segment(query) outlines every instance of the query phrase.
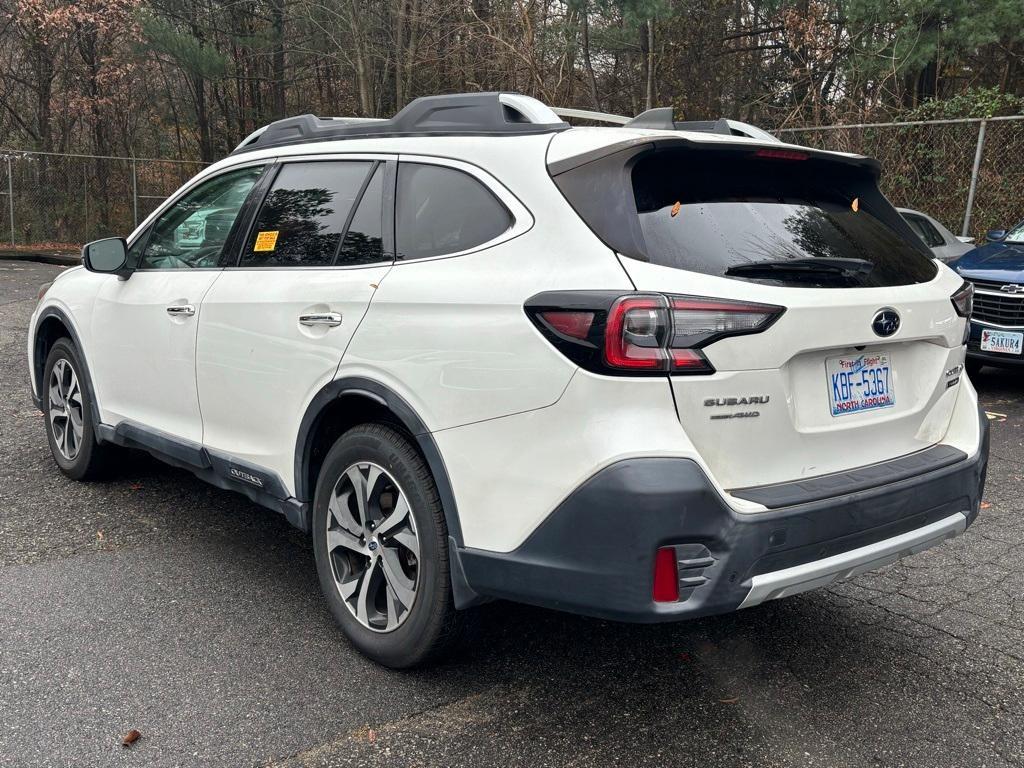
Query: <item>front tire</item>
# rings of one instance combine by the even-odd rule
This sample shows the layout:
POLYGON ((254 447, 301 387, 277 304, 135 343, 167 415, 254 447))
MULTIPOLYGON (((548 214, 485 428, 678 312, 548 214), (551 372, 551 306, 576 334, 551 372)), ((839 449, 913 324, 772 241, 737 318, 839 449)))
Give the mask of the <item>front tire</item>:
POLYGON ((312 520, 314 551, 320 584, 331 611, 346 636, 364 655, 388 667, 405 668, 421 665, 450 649, 458 639, 464 616, 454 610, 448 555, 448 533, 436 487, 427 465, 405 436, 388 425, 369 424, 356 427, 343 434, 327 454, 317 483, 312 520))
POLYGON ((84 481, 99 479, 107 475, 111 462, 112 445, 99 443, 96 438, 92 395, 85 377, 85 366, 75 346, 65 337, 55 342, 47 357, 42 381, 43 409, 46 420, 47 437, 53 458, 63 473, 73 480, 84 481))

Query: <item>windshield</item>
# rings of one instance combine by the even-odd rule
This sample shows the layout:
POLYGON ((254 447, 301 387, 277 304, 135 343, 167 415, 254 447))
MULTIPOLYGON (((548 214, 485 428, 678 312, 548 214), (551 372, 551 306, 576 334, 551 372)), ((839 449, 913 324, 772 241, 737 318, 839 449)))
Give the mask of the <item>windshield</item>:
POLYGON ((1024 220, 1011 230, 1010 230, 1004 240, 1006 242, 1024 242, 1024 220))
POLYGON ((898 215, 877 191, 873 178, 866 171, 793 153, 785 159, 762 158, 752 153, 672 151, 652 153, 636 162, 631 177, 646 257, 653 263, 712 275, 749 276, 760 281, 828 287, 867 287, 896 285, 928 281, 937 273, 934 264, 910 240, 882 219, 898 215), (844 274, 840 280, 826 259, 867 261, 866 268, 855 275, 844 274), (754 264, 769 264, 772 273, 750 269, 754 264), (813 260, 820 259, 822 270, 816 270, 813 260))

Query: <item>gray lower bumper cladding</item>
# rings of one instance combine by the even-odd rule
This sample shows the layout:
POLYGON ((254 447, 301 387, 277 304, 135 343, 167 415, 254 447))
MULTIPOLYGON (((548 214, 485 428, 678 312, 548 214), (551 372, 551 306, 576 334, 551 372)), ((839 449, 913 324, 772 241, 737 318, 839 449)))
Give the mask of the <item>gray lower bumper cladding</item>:
POLYGON ((620 461, 598 472, 569 496, 519 548, 507 554, 452 547, 453 565, 459 577, 456 598, 461 607, 481 598, 502 598, 614 620, 645 622, 670 621, 730 611, 819 587, 881 566, 962 533, 978 515, 987 465, 989 424, 980 413, 983 440, 978 454, 908 477, 894 472, 897 481, 749 515, 733 512, 694 461, 676 458, 637 458, 620 461), (670 603, 652 601, 652 581, 656 549, 668 546, 676 548, 680 600, 670 603))

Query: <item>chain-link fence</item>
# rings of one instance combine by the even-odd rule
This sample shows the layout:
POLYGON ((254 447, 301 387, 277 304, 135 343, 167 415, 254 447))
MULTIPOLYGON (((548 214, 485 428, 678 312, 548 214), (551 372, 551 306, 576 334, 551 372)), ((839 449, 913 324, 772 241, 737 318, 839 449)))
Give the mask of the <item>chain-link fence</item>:
POLYGON ((1008 228, 1024 218, 1024 115, 984 119, 950 120, 827 126, 777 130, 776 134, 784 141, 825 149, 853 152, 874 157, 883 164, 882 189, 896 206, 919 209, 931 215, 957 233, 979 237, 988 229, 1008 228))
POLYGON ((76 248, 85 242, 105 236, 126 235, 168 196, 204 166, 199 162, 141 158, 110 157, 0 150, 0 247, 37 246, 49 248, 76 248))
MULTIPOLYGON (((784 141, 833 150, 854 152, 878 158, 883 166, 882 187, 894 205, 924 210, 957 232, 979 237, 988 229, 1004 228, 1024 219, 1024 116, 978 119, 826 126, 777 130, 776 134, 784 141)), ((203 166, 200 162, 139 158, 107 157, 0 150, 0 248, 6 240, 13 246, 39 245, 75 247, 88 240, 111 235, 126 235, 163 200, 203 166)))

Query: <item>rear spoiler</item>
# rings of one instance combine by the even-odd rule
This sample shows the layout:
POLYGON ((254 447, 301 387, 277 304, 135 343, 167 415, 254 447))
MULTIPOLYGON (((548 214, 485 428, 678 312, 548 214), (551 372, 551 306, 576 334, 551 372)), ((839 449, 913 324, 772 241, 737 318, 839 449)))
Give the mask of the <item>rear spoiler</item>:
POLYGON ((717 135, 699 139, 666 135, 662 136, 636 136, 607 144, 598 148, 548 163, 548 171, 552 177, 621 152, 639 153, 643 151, 656 151, 683 147, 696 150, 718 150, 727 149, 756 151, 760 149, 787 150, 804 153, 812 158, 829 161, 866 169, 876 178, 880 175, 881 167, 877 160, 865 156, 827 151, 797 145, 783 144, 773 137, 769 141, 735 136, 730 138, 717 135))
POLYGON ((552 111, 558 116, 608 123, 630 128, 637 128, 715 133, 722 135, 741 136, 765 141, 780 142, 778 138, 766 131, 753 125, 739 121, 723 118, 717 120, 689 121, 678 122, 674 120, 674 111, 672 107, 651 108, 632 118, 621 115, 585 110, 553 107, 552 111))

